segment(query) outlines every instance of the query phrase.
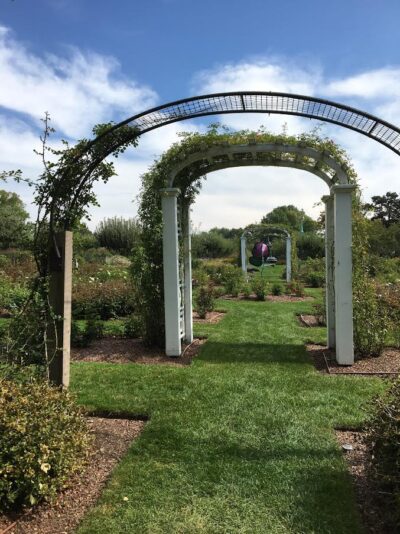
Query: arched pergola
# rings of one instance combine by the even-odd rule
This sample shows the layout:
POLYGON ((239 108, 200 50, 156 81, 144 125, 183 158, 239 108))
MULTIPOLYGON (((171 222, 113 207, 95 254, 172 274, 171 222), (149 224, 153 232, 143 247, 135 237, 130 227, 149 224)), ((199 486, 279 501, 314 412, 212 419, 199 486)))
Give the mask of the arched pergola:
MULTIPOLYGON (((90 164, 77 176, 77 186, 74 193, 76 197, 82 192, 94 169, 108 156, 114 153, 129 142, 145 133, 172 123, 194 118, 216 115, 247 113, 290 115, 310 118, 340 126, 357 132, 385 146, 400 156, 400 129, 392 124, 373 115, 349 106, 323 99, 302 95, 278 92, 240 91, 202 95, 183 99, 158 106, 130 117, 108 128, 84 146, 76 155, 71 164, 74 173, 79 166, 79 161, 89 157, 90 164), (110 141, 103 150, 100 144, 108 135, 110 141), (123 128, 130 126, 129 133, 123 128)), ((63 325, 59 328, 57 346, 51 372, 53 382, 65 386, 69 383, 71 303, 71 277, 72 239, 68 230, 58 245, 55 262, 58 266, 55 271, 54 288, 51 292, 52 308, 55 314, 64 317, 63 325)), ((327 175, 323 176, 317 173, 329 167, 324 159, 327 155, 322 154, 315 164, 302 169, 313 173, 323 179, 331 179, 330 194, 325 197, 326 214, 327 258, 334 234, 340 232, 343 237, 344 248, 351 246, 351 232, 348 234, 349 220, 337 218, 340 212, 349 213, 351 203, 350 192, 355 187, 340 179, 343 169, 336 169, 333 165, 327 175)), ((343 317, 343 321, 351 320, 351 286, 346 282, 340 291, 349 289, 349 297, 343 301, 344 295, 334 297, 344 303, 342 315, 336 313, 336 319, 343 317)), ((336 351, 343 352, 337 333, 341 327, 337 323, 335 337, 331 319, 329 330, 331 347, 336 339, 336 351)), ((287 157, 275 162, 275 166, 288 166, 299 168, 295 156, 288 165, 287 157)), ((349 266, 337 265, 334 275, 327 262, 327 270, 332 279, 340 278, 338 274, 343 268, 347 271, 349 266)), ((238 166, 236 162, 225 162, 224 166, 216 162, 213 170, 210 166, 204 173, 223 168, 238 166)), ((252 151, 247 165, 258 165, 252 160, 260 157, 258 151, 252 151)), ((172 185, 164 192, 164 198, 176 198, 172 185)), ((166 202, 166 223, 169 215, 167 207, 171 202, 166 202)), ((333 307, 333 297, 328 295, 330 302, 333 307)), ((167 235, 169 226, 165 227, 167 235)), ((229 154, 224 154, 230 160, 229 154)))
POLYGON ((172 168, 166 181, 168 187, 161 189, 163 221, 163 256, 166 344, 166 354, 170 356, 181 356, 181 339, 189 342, 193 341, 191 270, 190 204, 181 203, 180 181, 187 186, 188 181, 193 182, 203 175, 220 169, 253 165, 286 167, 302 169, 315 175, 322 179, 329 189, 329 195, 324 197, 326 212, 326 255, 327 259, 326 286, 328 337, 328 346, 336 348, 336 357, 339 364, 350 365, 354 362, 352 296, 352 193, 356 186, 350 182, 349 178, 342 166, 330 154, 302 144, 260 143, 253 142, 248 144, 230 144, 214 146, 192 154, 172 168), (179 232, 183 234, 183 265, 180 263, 179 232), (178 208, 182 213, 178 218, 178 208))
POLYGON ((285 228, 274 225, 261 224, 247 226, 240 237, 240 261, 242 270, 244 274, 247 274, 247 257, 246 253, 247 241, 247 237, 254 238, 254 233, 259 233, 261 229, 267 231, 269 235, 280 237, 284 236, 286 244, 285 258, 286 268, 286 282, 290 282, 292 274, 292 263, 291 259, 292 249, 292 241, 291 234, 285 228))

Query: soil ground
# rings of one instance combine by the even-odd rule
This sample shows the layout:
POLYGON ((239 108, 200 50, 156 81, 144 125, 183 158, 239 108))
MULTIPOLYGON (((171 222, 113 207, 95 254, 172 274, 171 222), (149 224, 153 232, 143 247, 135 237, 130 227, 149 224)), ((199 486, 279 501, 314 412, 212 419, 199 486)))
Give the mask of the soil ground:
POLYGON ((128 449, 134 439, 138 437, 145 425, 143 421, 119 419, 88 417, 88 425, 93 436, 93 441, 87 465, 84 471, 74 476, 70 481, 69 488, 59 493, 56 501, 52 504, 43 504, 33 509, 29 513, 17 515, 0 516, 0 533, 15 534, 68 534, 74 532, 76 528, 88 509, 93 506, 98 499, 113 469, 128 449))
POLYGON ((335 374, 351 374, 367 376, 375 375, 382 376, 395 377, 400 374, 400 350, 393 348, 386 348, 381 355, 377 357, 372 357, 356 360, 352 366, 341 366, 336 363, 334 351, 322 345, 308 344, 306 349, 313 359, 315 367, 322 373, 335 374))
POLYGON ((388 525, 387 520, 386 508, 381 503, 382 496, 380 494, 379 490, 373 482, 368 476, 367 463, 368 465, 368 452, 365 444, 363 440, 363 432, 344 431, 336 430, 336 436, 340 445, 351 445, 352 449, 348 451, 342 450, 354 485, 357 504, 366 534, 395 534, 400 531, 392 525, 388 525))

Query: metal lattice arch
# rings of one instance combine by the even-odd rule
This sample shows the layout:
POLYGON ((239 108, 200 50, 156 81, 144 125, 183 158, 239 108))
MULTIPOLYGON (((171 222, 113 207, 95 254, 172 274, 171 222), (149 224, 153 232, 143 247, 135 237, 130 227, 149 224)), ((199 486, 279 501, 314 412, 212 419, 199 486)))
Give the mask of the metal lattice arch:
POLYGON ((301 95, 277 92, 234 92, 210 94, 183 99, 156 107, 128 118, 113 127, 111 131, 125 125, 129 125, 135 128, 139 135, 172 123, 198 117, 238 113, 250 113, 292 115, 314 119, 338 125, 360 133, 380 143, 400 155, 400 129, 392 124, 370 114, 349 106, 323 99, 301 95))
MULTIPOLYGON (((312 173, 323 179, 329 188, 329 194, 324 197, 326 217, 326 258, 332 258, 327 263, 327 286, 336 288, 335 294, 327 294, 327 312, 331 317, 328 327, 328 346, 336 348, 338 362, 349 366, 353 361, 352 338, 352 330, 348 326, 352 321, 351 252, 351 193, 355 186, 348 183, 345 170, 335 161, 329 161, 329 155, 323 153, 318 155, 293 153, 291 147, 283 147, 278 158, 271 160, 268 150, 260 151, 245 146, 234 154, 224 154, 223 159, 218 160, 218 155, 210 153, 208 160, 204 159, 204 154, 200 154, 202 175, 219 169, 244 165, 268 165, 298 168, 312 173), (341 330, 346 332, 345 336, 340 335, 341 330), (348 280, 343 285, 341 279, 348 280), (338 303, 342 309, 339 314, 338 303)), ((308 96, 278 92, 239 91, 204 95, 179 100, 155 107, 130 117, 113 126, 89 142, 83 152, 77 155, 75 163, 102 139, 126 126, 133 128, 129 139, 138 138, 145 133, 173 123, 195 118, 217 115, 244 113, 273 114, 304 117, 337 125, 354 131, 374 140, 400 156, 400 129, 394 125, 373 115, 349 106, 323 99, 308 96)), ((56 352, 52 382, 67 387, 69 382, 69 372, 71 300, 72 252, 72 233, 66 230, 63 237, 63 247, 57 247, 57 262, 61 261, 58 250, 63 249, 63 271, 60 276, 59 287, 54 289, 58 304, 53 306, 64 319, 65 326, 60 329, 59 345, 63 348, 56 352)), ((173 176, 169 176, 169 187, 163 192, 164 244, 169 240, 167 257, 172 248, 178 250, 176 219, 176 208, 179 191, 179 173, 187 167, 187 163, 173 176)), ((128 142, 126 135, 117 136, 106 152, 98 155, 94 163, 82 177, 75 194, 80 193, 93 169, 109 155, 128 142)), ((179 300, 179 289, 177 281, 171 276, 175 302, 179 300)), ((180 354, 180 337, 175 336, 179 341, 168 353, 173 356, 180 354)), ((175 256, 169 276, 176 269, 177 265, 175 256)), ((185 242, 190 244, 190 233, 186 232, 185 242)), ((270 154, 277 153, 275 144, 270 154)), ((167 288, 169 279, 163 276, 167 288)), ((166 261, 164 249, 164 275, 166 261)), ((179 329, 179 316, 176 327, 179 329)))

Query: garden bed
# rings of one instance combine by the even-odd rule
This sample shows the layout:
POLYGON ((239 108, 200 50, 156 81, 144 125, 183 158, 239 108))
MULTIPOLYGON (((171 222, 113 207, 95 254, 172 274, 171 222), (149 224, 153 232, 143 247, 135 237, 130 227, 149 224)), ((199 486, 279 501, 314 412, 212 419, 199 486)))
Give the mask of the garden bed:
POLYGON ((363 439, 363 433, 358 431, 342 430, 336 430, 336 437, 340 445, 350 445, 352 450, 343 451, 354 486, 357 506, 362 519, 364 530, 367 534, 393 534, 397 531, 392 528, 394 527, 387 524, 387 511, 384 500, 379 490, 374 483, 368 476, 367 470, 368 456, 368 451, 363 439))
POLYGON ((321 316, 315 315, 300 314, 298 317, 299 321, 302 326, 309 327, 324 327, 327 325, 322 322, 321 321, 321 316))
MULTIPOLYGON (((272 302, 296 302, 313 301, 314 297, 310 296, 306 296, 300 297, 293 295, 266 295, 265 300, 272 302)), ((235 297, 231 296, 225 296, 219 297, 224 300, 245 301, 259 301, 255 295, 253 294, 249 296, 245 296, 241 294, 235 297)))
POLYGON ((96 362, 101 362, 125 364, 132 363, 146 364, 148 365, 157 364, 177 366, 189 365, 194 357, 198 354, 201 345, 205 343, 205 339, 196 338, 192 344, 188 345, 183 345, 183 355, 178 358, 167 357, 162 349, 146 347, 140 339, 112 338, 104 338, 94 341, 89 347, 81 348, 75 348, 71 350, 71 357, 73 361, 96 362))
POLYGON ((221 311, 212 311, 207 313, 205 318, 200 318, 197 312, 193 312, 193 319, 194 323, 205 324, 214 324, 218 323, 222 320, 226 313, 227 312, 221 311))
POLYGON ((94 439, 90 453, 88 463, 84 471, 70 480, 69 488, 59 493, 56 500, 53 504, 44 503, 33 509, 21 514, 10 514, 6 516, 0 516, 0 533, 15 534, 29 533, 34 534, 68 534, 74 532, 87 511, 96 503, 113 469, 130 446, 133 440, 139 436, 145 425, 144 421, 121 419, 89 417, 88 424, 94 439))
POLYGON ((381 355, 377 357, 372 357, 356 360, 352 366, 342 366, 338 365, 335 359, 335 352, 325 346, 313 344, 309 344, 306 346, 308 353, 312 356, 316 369, 322 373, 368 376, 397 377, 400 373, 400 350, 392 348, 385 349, 381 355))

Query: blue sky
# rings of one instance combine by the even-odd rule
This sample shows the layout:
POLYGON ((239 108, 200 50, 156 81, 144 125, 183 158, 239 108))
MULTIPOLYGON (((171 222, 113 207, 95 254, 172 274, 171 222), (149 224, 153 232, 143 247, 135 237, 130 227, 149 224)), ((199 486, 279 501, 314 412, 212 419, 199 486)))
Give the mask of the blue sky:
MULTIPOLYGON (((351 104, 400 125, 400 3, 396 0, 299 1, 176 0, 1 0, 0 17, 0 168, 19 167, 32 177, 41 169, 32 152, 40 131, 40 117, 48 110, 60 135, 72 140, 88 134, 96 122, 123 118, 154 105, 199 93, 245 89, 300 92, 351 104)), ((300 171, 267 168, 221 171, 209 177, 194 211, 195 225, 202 228, 218 225, 243 225, 258 219, 267 211, 282 203, 294 203, 314 214, 319 210, 314 205, 325 191, 322 183, 300 171)), ((93 210, 93 224, 106 215, 135 215, 136 208, 132 201, 138 191, 140 174, 175 140, 177 132, 187 129, 205 131, 205 119, 180 124, 146 135, 137 151, 128 153, 117 165, 118 176, 112 185, 97 187, 101 207, 93 210)), ((344 145, 354 160, 366 197, 396 189, 400 170, 398 157, 368 139, 336 127, 326 126, 323 131, 344 145)), ((234 128, 264 126, 279 132, 286 121, 291 134, 310 129, 314 123, 296 118, 247 116, 221 118, 234 128)), ((31 192, 23 187, 11 185, 29 204, 31 192)))

